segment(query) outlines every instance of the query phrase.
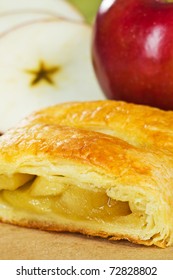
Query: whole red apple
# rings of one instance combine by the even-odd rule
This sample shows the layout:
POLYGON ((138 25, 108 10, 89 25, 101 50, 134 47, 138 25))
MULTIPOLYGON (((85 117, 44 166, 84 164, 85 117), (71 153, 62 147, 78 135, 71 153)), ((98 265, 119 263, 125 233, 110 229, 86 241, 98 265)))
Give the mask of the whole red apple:
POLYGON ((111 99, 122 100, 129 102, 144 104, 157 107, 168 110, 173 110, 173 3, 168 3, 163 0, 103 0, 98 12, 94 26, 94 30, 92 52, 94 68, 100 84, 104 91, 106 96, 111 99))

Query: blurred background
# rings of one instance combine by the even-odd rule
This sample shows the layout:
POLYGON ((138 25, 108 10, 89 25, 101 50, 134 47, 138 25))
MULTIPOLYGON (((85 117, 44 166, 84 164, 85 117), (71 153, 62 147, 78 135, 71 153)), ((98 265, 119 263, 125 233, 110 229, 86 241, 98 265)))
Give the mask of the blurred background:
POLYGON ((98 8, 102 0, 67 0, 77 7, 80 11, 85 17, 87 21, 87 22, 92 23, 94 19, 98 8))

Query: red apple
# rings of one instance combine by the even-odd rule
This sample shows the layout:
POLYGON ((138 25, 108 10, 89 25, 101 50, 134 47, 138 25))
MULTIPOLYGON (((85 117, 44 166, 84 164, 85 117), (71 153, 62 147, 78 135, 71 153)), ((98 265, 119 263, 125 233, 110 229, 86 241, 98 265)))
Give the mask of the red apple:
POLYGON ((92 51, 94 68, 100 84, 104 91, 106 96, 111 99, 122 100, 129 102, 144 104, 161 108, 167 110, 173 110, 173 3, 167 3, 166 0, 103 0, 97 15, 94 27, 94 31, 92 51))

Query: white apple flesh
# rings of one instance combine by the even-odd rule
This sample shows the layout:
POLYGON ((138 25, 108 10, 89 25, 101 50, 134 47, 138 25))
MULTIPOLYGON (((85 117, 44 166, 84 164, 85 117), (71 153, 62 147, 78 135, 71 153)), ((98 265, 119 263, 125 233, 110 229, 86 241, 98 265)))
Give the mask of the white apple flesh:
POLYGON ((25 25, 39 21, 49 20, 56 19, 58 20, 59 18, 55 15, 51 14, 41 13, 35 12, 37 13, 30 12, 26 12, 24 13, 14 13, 7 15, 7 14, 4 16, 0 16, 0 37, 5 36, 6 36, 8 32, 10 32, 19 27, 21 27, 25 25))
POLYGON ((0 18, 3 16, 12 14, 17 13, 27 13, 25 12, 35 13, 50 14, 69 19, 77 21, 84 21, 83 17, 78 10, 73 7, 70 3, 65 0, 0 0, 0 18))
POLYGON ((93 69, 90 55, 90 51, 92 32, 91 27, 84 24, 74 23, 68 21, 60 20, 52 22, 42 22, 33 24, 14 30, 0 40, 0 109, 0 131, 3 132, 17 123, 21 119, 32 112, 38 109, 61 102, 81 100, 105 99, 96 79, 93 69))

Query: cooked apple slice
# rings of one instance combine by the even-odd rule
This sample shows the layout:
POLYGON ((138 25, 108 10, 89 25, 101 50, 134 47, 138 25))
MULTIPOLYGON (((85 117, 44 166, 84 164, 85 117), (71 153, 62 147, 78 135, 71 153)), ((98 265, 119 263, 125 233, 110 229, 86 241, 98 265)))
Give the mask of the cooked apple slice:
POLYGON ((14 190, 18 188, 28 182, 32 180, 35 177, 32 175, 24 174, 23 173, 21 177, 21 174, 16 173, 16 174, 9 176, 11 175, 5 175, 7 176, 0 174, 0 190, 4 189, 4 187, 5 187, 10 190, 14 190))
POLYGON ((63 176, 52 176, 42 177, 38 176, 34 181, 32 184, 30 191, 31 195, 34 196, 48 196, 53 195, 53 196, 61 194, 64 190, 64 189, 71 185, 70 179, 63 176))
POLYGON ((83 21, 84 19, 83 17, 78 10, 74 8, 71 4, 64 0, 12 0, 1 0, 0 3, 0 17, 2 16, 11 14, 16 13, 34 12, 41 13, 54 14, 58 16, 70 19, 79 21, 83 21))
POLYGON ((84 24, 61 20, 56 22, 44 22, 32 24, 15 30, 1 39, 0 48, 0 100, 0 131, 4 131, 8 128, 14 125, 21 119, 35 110, 61 102, 79 100, 85 100, 104 99, 103 94, 98 85, 92 66, 90 54, 90 49, 92 32, 90 27, 84 24))

